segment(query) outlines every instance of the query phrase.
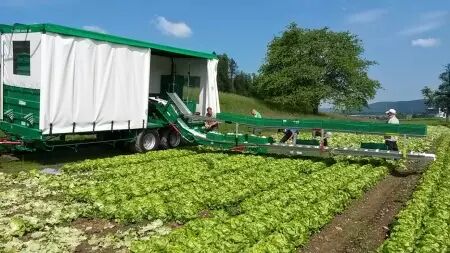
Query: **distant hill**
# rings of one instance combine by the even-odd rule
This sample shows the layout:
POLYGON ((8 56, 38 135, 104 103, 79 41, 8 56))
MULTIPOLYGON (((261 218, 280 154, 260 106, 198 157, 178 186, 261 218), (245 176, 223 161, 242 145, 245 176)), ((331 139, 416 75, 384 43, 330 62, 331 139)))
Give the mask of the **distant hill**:
MULTIPOLYGON (((398 111, 398 113, 407 114, 421 114, 427 112, 427 107, 423 99, 416 100, 406 101, 384 102, 379 102, 373 103, 368 105, 368 107, 359 112, 353 112, 350 114, 384 114, 388 110, 392 108, 398 111)), ((331 109, 322 109, 321 111, 327 112, 331 109)))
POLYGON ((386 102, 378 102, 371 104, 369 104, 368 108, 365 108, 362 112, 362 113, 367 114, 374 114, 383 113, 392 108, 403 114, 417 114, 426 113, 427 109, 427 105, 426 107, 425 102, 422 98, 417 100, 406 101, 386 102))

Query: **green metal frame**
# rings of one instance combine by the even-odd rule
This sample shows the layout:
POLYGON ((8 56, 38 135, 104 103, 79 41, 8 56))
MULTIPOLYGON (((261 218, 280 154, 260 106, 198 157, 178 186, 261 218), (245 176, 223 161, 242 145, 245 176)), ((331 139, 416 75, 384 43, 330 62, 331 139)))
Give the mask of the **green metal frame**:
POLYGON ((0 24, 0 33, 28 33, 32 32, 53 33, 69 36, 92 39, 94 40, 107 42, 142 48, 148 48, 153 50, 153 52, 158 53, 176 56, 184 56, 208 59, 217 59, 217 55, 214 53, 210 53, 185 49, 143 41, 126 38, 118 36, 101 33, 63 26, 54 24, 45 23, 43 24, 33 24, 29 25, 23 24, 18 24, 10 25, 0 24))
POLYGON ((347 132, 368 134, 387 135, 401 135, 423 137, 427 135, 427 125, 407 124, 402 124, 398 125, 382 123, 372 122, 347 121, 343 120, 331 120, 309 119, 290 120, 280 119, 255 118, 253 117, 228 113, 219 113, 215 116, 218 120, 227 122, 253 126, 260 128, 282 128, 305 129, 324 129, 329 131, 342 132, 347 132))

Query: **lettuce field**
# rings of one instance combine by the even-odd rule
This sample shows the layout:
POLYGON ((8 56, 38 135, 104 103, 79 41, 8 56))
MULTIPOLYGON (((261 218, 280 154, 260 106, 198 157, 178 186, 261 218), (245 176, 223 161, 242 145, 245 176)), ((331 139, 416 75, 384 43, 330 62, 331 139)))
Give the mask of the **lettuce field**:
MULTIPOLYGON (((13 173, 0 173, 0 252, 230 252, 293 252, 307 243, 310 236, 318 231, 351 203, 384 178, 395 166, 403 166, 397 162, 372 159, 339 158, 328 160, 225 153, 199 148, 189 148, 82 161, 64 165, 59 174, 51 175, 36 171, 13 173)), ((427 169, 417 190, 405 209, 399 214, 390 237, 378 250, 385 252, 411 252, 415 251, 434 252, 449 246, 450 174, 448 169, 450 141, 442 136, 447 129, 435 127, 427 139, 412 140, 406 145, 413 145, 415 150, 422 151, 437 146, 438 159, 427 169)), ((334 146, 352 146, 358 140, 366 141, 381 137, 336 134, 332 140, 334 146)))

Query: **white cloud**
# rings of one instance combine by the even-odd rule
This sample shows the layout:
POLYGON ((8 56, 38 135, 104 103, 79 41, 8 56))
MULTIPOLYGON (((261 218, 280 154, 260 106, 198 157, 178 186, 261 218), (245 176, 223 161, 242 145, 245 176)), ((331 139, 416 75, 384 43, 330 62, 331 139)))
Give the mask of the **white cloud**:
POLYGON ((440 40, 436 38, 420 38, 418 39, 412 40, 411 43, 412 46, 428 48, 431 47, 435 47, 439 45, 440 44, 440 40))
POLYGON ((98 26, 92 25, 88 25, 81 27, 86 30, 100 33, 106 33, 108 32, 104 29, 98 26))
POLYGON ((184 22, 173 22, 168 20, 164 17, 160 16, 158 16, 154 22, 158 30, 160 30, 163 34, 172 36, 180 38, 186 38, 191 36, 192 35, 192 31, 190 27, 184 22))
POLYGON ((427 12, 422 14, 420 17, 422 23, 415 26, 410 27, 401 31, 400 30, 400 35, 405 35, 407 36, 416 35, 432 31, 437 29, 445 25, 448 12, 446 11, 430 11, 432 12, 427 12))
POLYGON ((387 14, 387 10, 383 9, 371 9, 373 10, 369 10, 357 13, 350 15, 347 19, 349 23, 360 23, 358 24, 366 23, 370 23, 375 21, 387 14))
POLYGON ((431 31, 436 29, 442 26, 443 24, 440 22, 431 22, 427 23, 411 27, 400 32, 401 35, 405 35, 409 36, 412 35, 416 35, 431 31))

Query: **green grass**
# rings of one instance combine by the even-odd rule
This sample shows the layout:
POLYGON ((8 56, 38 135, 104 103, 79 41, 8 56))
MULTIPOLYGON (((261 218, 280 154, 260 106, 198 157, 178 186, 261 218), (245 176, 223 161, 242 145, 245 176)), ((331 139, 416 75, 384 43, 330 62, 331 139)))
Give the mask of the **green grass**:
MULTIPOLYGON (((338 117, 337 115, 329 114, 310 115, 306 115, 299 113, 288 112, 277 108, 273 106, 263 102, 264 101, 251 97, 249 97, 232 93, 223 92, 219 92, 220 108, 221 112, 226 112, 245 115, 251 115, 250 113, 252 109, 255 109, 262 114, 263 117, 274 118, 299 118, 307 116, 308 118, 327 117, 338 117)), ((183 99, 188 99, 186 98, 197 100, 200 92, 199 88, 194 87, 186 88, 185 86, 183 93, 183 99)))

